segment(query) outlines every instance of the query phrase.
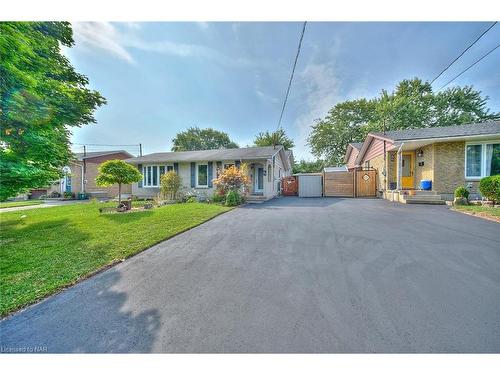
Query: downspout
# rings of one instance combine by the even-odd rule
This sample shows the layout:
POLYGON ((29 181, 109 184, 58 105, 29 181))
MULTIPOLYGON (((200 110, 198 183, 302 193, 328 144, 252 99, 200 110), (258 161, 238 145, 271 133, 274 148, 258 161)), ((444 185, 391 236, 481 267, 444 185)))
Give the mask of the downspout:
POLYGON ((398 171, 397 186, 397 190, 401 190, 401 185, 402 167, 402 155, 401 151, 403 146, 404 146, 404 142, 403 142, 398 149, 397 153, 398 155, 398 171))

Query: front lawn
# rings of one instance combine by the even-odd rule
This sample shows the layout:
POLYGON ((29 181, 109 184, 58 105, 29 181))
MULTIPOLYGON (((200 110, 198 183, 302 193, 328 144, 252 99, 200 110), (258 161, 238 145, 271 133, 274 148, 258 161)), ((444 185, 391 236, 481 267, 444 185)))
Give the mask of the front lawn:
POLYGON ((492 207, 473 205, 468 205, 466 206, 455 206, 454 209, 462 212, 477 216, 490 218, 500 222, 500 207, 492 207))
POLYGON ((44 203, 42 200, 28 200, 24 201, 12 201, 0 202, 0 208, 17 207, 36 205, 38 205, 44 203))
POLYGON ((15 212, 1 213, 0 240, 0 313, 3 316, 53 293, 79 280, 108 265, 137 253, 161 241, 206 221, 231 209, 220 205, 197 203, 175 204, 149 210, 119 214, 100 214, 97 208, 114 204, 92 202, 88 204, 79 204, 15 212))

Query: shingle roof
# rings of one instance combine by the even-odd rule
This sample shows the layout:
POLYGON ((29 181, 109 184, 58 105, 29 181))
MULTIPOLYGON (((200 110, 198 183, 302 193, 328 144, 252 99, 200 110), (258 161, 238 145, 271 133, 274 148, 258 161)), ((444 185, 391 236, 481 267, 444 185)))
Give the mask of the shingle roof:
POLYGON ((369 133, 379 137, 383 137, 397 141, 412 140, 438 138, 457 137, 462 137, 480 135, 493 135, 500 134, 500 120, 480 123, 453 126, 426 128, 400 130, 392 131, 387 131, 384 136, 383 132, 369 133))
POLYGON ((84 153, 74 153, 76 159, 81 160, 96 157, 102 156, 115 154, 118 153, 124 153, 129 155, 132 156, 130 153, 124 150, 109 150, 107 151, 87 152, 86 152, 84 157, 84 153))
POLYGON ((352 143, 348 143, 359 151, 361 148, 363 144, 363 142, 350 142, 352 143))
POLYGON ((271 157, 279 151, 283 146, 269 146, 267 147, 251 147, 247 148, 225 149, 208 150, 198 151, 167 152, 150 154, 129 159, 125 160, 130 163, 157 162, 168 162, 203 161, 226 160, 262 159, 271 157))

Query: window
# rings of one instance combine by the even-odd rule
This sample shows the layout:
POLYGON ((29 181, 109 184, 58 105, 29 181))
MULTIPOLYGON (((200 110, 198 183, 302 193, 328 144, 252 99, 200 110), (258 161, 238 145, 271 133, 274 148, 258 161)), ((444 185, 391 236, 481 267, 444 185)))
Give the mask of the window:
POLYGON ((167 171, 173 170, 173 166, 169 165, 170 166, 159 165, 161 166, 155 165, 151 166, 143 166, 143 187, 159 187, 161 175, 162 175, 167 171))
POLYGON ((197 186, 200 187, 207 187, 208 185, 208 165, 206 164, 198 164, 197 167, 197 186))
POLYGON ((465 161, 465 177, 473 179, 480 178, 492 175, 500 174, 500 143, 491 143, 483 142, 485 143, 471 144, 466 144, 465 161))

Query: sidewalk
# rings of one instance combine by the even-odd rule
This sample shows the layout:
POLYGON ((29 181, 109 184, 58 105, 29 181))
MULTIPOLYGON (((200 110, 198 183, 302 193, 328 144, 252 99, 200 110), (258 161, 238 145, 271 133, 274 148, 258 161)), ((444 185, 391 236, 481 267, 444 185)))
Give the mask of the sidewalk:
POLYGON ((54 201, 46 200, 48 201, 44 201, 44 203, 36 205, 28 206, 12 207, 2 208, 0 209, 0 213, 4 212, 19 211, 34 209, 41 208, 45 208, 65 205, 72 204, 79 204, 88 203, 91 201, 89 200, 78 200, 58 201, 54 201))

